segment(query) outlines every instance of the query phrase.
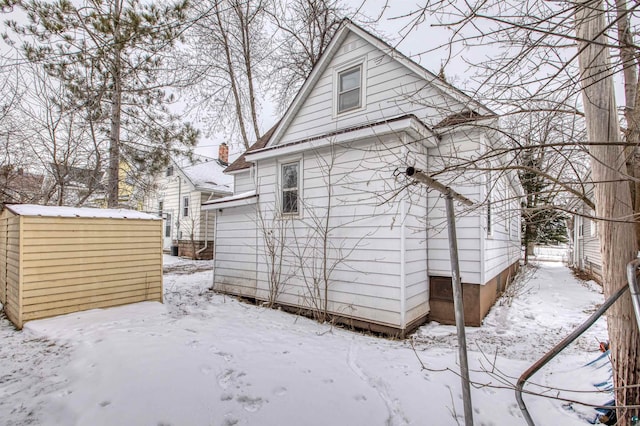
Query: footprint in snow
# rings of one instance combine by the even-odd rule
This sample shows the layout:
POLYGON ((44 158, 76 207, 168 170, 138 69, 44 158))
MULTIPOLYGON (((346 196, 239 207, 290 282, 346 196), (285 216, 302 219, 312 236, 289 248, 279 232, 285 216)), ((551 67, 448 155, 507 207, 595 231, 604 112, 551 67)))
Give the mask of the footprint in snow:
POLYGON ((287 389, 284 387, 281 386, 274 389, 273 392, 276 396, 283 396, 287 393, 287 389))
POLYGON ((224 360, 228 362, 232 360, 233 358, 234 357, 230 354, 225 352, 219 351, 218 352, 214 352, 215 355, 221 356, 224 360))
POLYGON ((219 385, 224 389, 226 389, 229 385, 229 383, 232 379, 233 373, 234 375, 234 370, 228 369, 223 372, 217 376, 218 382, 219 385))
POLYGON ((202 374, 206 375, 210 374, 211 370, 212 370, 210 366, 205 366, 207 365, 199 367, 202 374))
POLYGON ((263 402, 262 398, 252 398, 245 395, 241 395, 236 398, 237 401, 241 403, 244 409, 249 412, 255 412, 259 410, 262 406, 263 402))
POLYGON ((226 393, 221 394, 220 399, 222 401, 228 401, 233 400, 233 394, 224 392, 226 393))
POLYGON ((111 401, 103 401, 99 404, 101 407, 105 407, 111 404, 111 401))
MULTIPOLYGON (((228 417, 224 419, 223 426, 234 426, 238 424, 239 422, 239 420, 232 417, 228 417)), ((229 416, 228 414, 227 416, 229 416)))

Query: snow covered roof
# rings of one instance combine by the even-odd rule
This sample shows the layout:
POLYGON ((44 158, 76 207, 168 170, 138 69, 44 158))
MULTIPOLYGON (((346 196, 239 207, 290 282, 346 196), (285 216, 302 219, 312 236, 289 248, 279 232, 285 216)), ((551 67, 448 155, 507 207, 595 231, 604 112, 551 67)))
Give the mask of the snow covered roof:
POLYGON ((105 209, 82 207, 48 206, 29 204, 13 204, 5 206, 8 210, 18 215, 27 216, 62 217, 106 218, 119 219, 136 219, 161 220, 157 216, 146 213, 133 210, 121 209, 105 209))
POLYGON ((182 170, 189 180, 198 188, 219 192, 224 192, 231 193, 232 189, 233 177, 224 174, 223 171, 226 166, 222 166, 215 160, 194 164, 190 166, 182 168, 182 170))
POLYGON ((188 161, 184 158, 174 159, 175 164, 178 166, 185 176, 197 189, 207 191, 226 193, 232 194, 233 177, 224 174, 223 170, 227 167, 212 158, 199 155, 192 157, 192 161, 188 161))

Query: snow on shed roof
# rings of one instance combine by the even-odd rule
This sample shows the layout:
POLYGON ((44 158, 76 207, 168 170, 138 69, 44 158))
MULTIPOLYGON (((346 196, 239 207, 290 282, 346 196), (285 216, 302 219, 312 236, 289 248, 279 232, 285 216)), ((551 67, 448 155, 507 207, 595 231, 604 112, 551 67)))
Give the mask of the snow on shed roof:
POLYGON ((29 204, 14 204, 4 206, 9 210, 17 215, 28 216, 61 217, 107 218, 118 219, 137 219, 160 220, 157 216, 146 213, 133 210, 121 209, 105 209, 82 207, 48 206, 29 204))

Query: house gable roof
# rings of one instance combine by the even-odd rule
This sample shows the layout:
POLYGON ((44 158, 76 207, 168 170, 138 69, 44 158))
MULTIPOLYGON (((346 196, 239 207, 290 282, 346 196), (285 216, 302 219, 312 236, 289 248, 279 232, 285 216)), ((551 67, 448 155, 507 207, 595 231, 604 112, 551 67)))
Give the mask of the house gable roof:
POLYGON ((264 148, 269 141, 279 123, 278 123, 270 129, 231 164, 224 170, 225 173, 229 173, 238 171, 249 168, 252 164, 246 160, 246 154, 264 148))
POLYGON ((294 118, 340 48, 342 43, 350 33, 353 33, 389 56, 409 70, 416 74, 429 83, 443 95, 454 99, 465 105, 468 110, 473 110, 479 115, 495 115, 492 111, 469 96, 424 68, 379 38, 373 35, 348 19, 344 19, 342 25, 335 34, 324 53, 314 67, 307 79, 280 121, 275 127, 268 141, 264 142, 263 146, 253 150, 276 145, 294 118))

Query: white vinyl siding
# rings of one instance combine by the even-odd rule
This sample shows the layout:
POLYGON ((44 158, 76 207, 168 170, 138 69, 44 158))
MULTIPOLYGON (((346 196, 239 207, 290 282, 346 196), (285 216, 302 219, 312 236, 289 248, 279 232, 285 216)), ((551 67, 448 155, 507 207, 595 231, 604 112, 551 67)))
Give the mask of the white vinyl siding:
POLYGON ((255 204, 251 205, 229 208, 217 213, 217 226, 214 259, 215 265, 214 288, 219 291, 228 292, 248 297, 256 297, 257 234, 255 208, 255 204))
MULTIPOLYGON (((429 312, 429 276, 451 276, 449 249, 444 200, 439 193, 416 185, 411 191, 398 191, 407 183, 397 172, 411 164, 428 171, 441 171, 454 158, 477 157, 483 148, 483 129, 467 129, 454 133, 444 133, 436 148, 426 148, 410 141, 406 133, 372 137, 345 144, 337 144, 300 153, 299 188, 301 201, 299 216, 282 215, 280 210, 281 186, 281 166, 293 159, 262 157, 251 171, 235 174, 235 193, 253 189, 248 183, 256 182, 257 205, 265 224, 285 229, 282 280, 284 284, 277 302, 306 309, 313 305, 299 265, 317 273, 323 258, 322 228, 327 225, 331 231, 327 234, 329 267, 335 268, 330 279, 328 307, 331 313, 401 329, 429 312)), ((348 35, 302 104, 284 128, 277 143, 294 142, 411 113, 430 126, 464 107, 396 61, 353 34, 348 35), (363 107, 337 115, 337 73, 361 61, 363 107)), ((218 246, 216 253, 225 253, 227 265, 216 259, 216 266, 242 271, 250 278, 242 279, 240 273, 225 272, 221 279, 216 272, 215 285, 235 294, 250 294, 260 300, 267 300, 269 268, 264 260, 265 245, 259 229, 254 222, 255 241, 249 237, 249 207, 244 210, 227 209, 221 214, 233 216, 218 222, 218 232, 223 234, 225 248, 218 246), (242 228, 240 241, 232 241, 236 225, 242 228), (237 262, 240 253, 246 268, 237 262), (249 244, 257 248, 257 252, 250 252, 249 244), (254 264, 248 260, 255 254, 254 264)), ((462 282, 482 285, 517 260, 519 241, 511 240, 507 227, 497 226, 492 240, 486 239, 485 212, 480 208, 466 208, 456 204, 456 221, 462 282)), ((466 170, 464 174, 439 174, 437 179, 477 203, 485 199, 485 179, 482 171, 466 170)), ((505 209, 496 203, 496 213, 505 209)))
MULTIPOLYGON (((393 172, 390 165, 380 166, 380 153, 376 150, 340 148, 331 153, 329 149, 305 153, 301 163, 305 166, 301 177, 301 189, 304 193, 304 210, 300 217, 287 219, 286 252, 283 266, 286 283, 278 302, 298 306, 309 306, 309 295, 298 268, 297 251, 305 251, 308 271, 312 269, 311 262, 322 259, 322 233, 313 233, 317 223, 324 222, 329 209, 329 258, 335 268, 331 278, 329 308, 333 312, 386 325, 400 326, 400 221, 396 202, 381 206, 376 194, 384 192, 387 177, 393 172), (327 173, 326 163, 333 161, 332 173, 327 173)), ((277 205, 276 179, 279 169, 277 160, 264 160, 259 163, 259 202, 268 224, 273 221, 273 205, 277 205)), ((258 283, 259 294, 265 299, 268 289, 268 270, 265 262, 259 262, 258 283)), ((258 247, 264 247, 259 233, 258 247)), ((412 268, 410 281, 417 277, 412 268)))
POLYGON ((414 114, 428 125, 434 125, 450 114, 465 107, 424 82, 424 79, 410 71, 387 54, 380 51, 370 44, 353 34, 349 34, 321 77, 296 115, 278 143, 285 143, 299 140, 318 135, 329 133, 338 129, 347 128, 378 121, 405 114, 414 114), (336 115, 336 70, 342 69, 343 65, 360 59, 364 60, 363 69, 362 96, 364 103, 357 111, 336 115))
POLYGON ((255 190, 256 189, 254 181, 251 174, 251 170, 249 169, 234 174, 234 194, 238 194, 246 192, 255 190))
MULTIPOLYGON (((148 212, 156 212, 159 208, 159 202, 162 201, 162 210, 165 216, 165 228, 163 232, 165 239, 164 249, 168 249, 171 244, 171 240, 179 239, 178 232, 181 232, 184 239, 188 239, 193 232, 194 239, 200 241, 204 240, 205 233, 204 224, 205 215, 201 208, 201 203, 210 200, 211 194, 206 192, 197 191, 178 170, 174 168, 174 175, 170 177, 162 176, 157 179, 156 184, 159 189, 145 200, 143 209, 148 212), (185 197, 188 201, 188 215, 184 217, 184 203, 185 197), (165 235, 168 227, 171 235, 165 235)), ((207 237, 208 241, 213 241, 213 232, 214 212, 210 212, 208 216, 208 226, 207 237)))

